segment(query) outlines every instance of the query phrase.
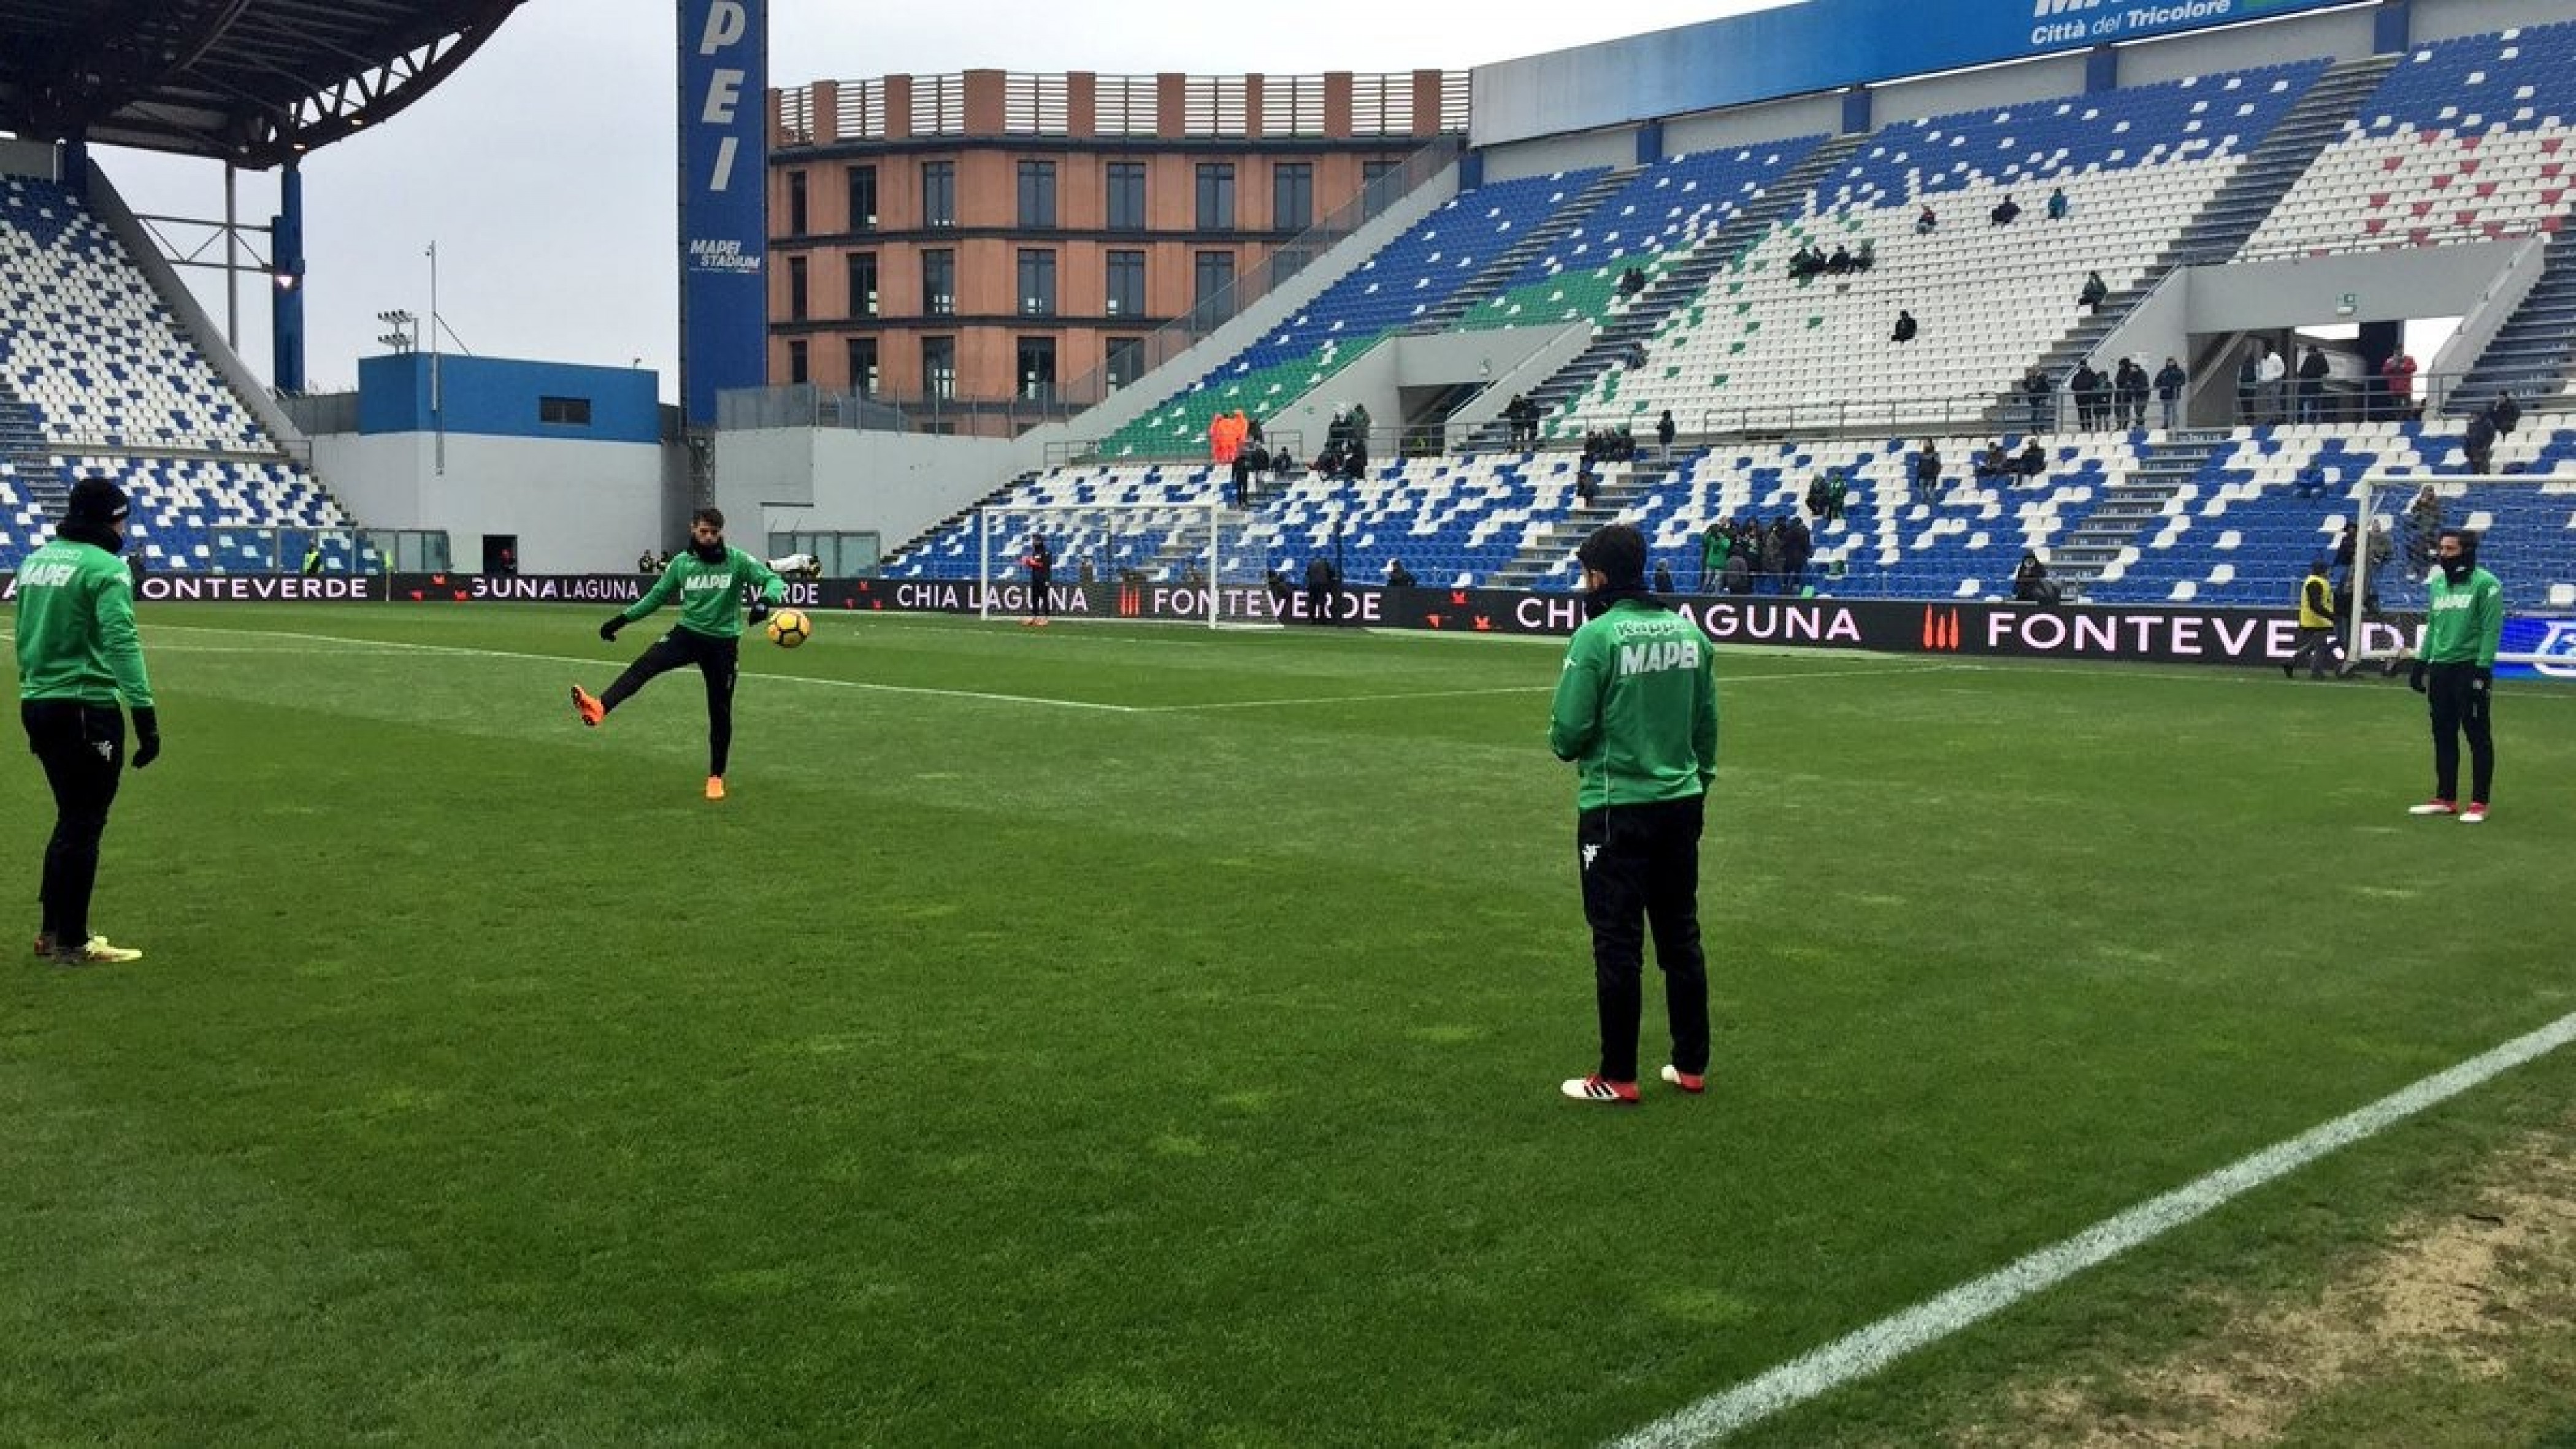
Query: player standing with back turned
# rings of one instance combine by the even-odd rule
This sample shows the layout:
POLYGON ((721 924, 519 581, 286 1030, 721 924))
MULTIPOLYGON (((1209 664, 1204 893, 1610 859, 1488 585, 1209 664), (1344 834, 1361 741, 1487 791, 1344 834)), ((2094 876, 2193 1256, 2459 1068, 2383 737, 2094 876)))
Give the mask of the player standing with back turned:
POLYGON ((1650 923, 1663 978, 1674 1054, 1662 1077, 1688 1094, 1702 1091, 1710 1051, 1707 985, 1697 919, 1697 888, 1705 796, 1714 774, 1718 728, 1711 650, 1696 624, 1644 589, 1647 545, 1635 527, 1615 523, 1598 530, 1578 549, 1590 618, 1572 637, 1554 697, 1550 728, 1551 750, 1578 768, 1578 859, 1584 907, 1592 935, 1600 1041, 1598 1070, 1562 1084, 1566 1097, 1604 1104, 1636 1104, 1644 936, 1650 923))
POLYGON ((704 677, 709 721, 709 774, 705 789, 707 800, 723 800, 732 729, 732 698, 738 671, 738 646, 743 627, 741 592, 746 584, 759 588, 748 615, 755 622, 766 617, 771 606, 786 601, 785 582, 760 559, 725 544, 722 511, 708 506, 693 513, 689 549, 671 561, 654 585, 638 602, 599 626, 601 640, 613 641, 620 630, 679 597, 681 621, 624 671, 602 695, 594 697, 575 683, 571 699, 584 725, 597 727, 608 714, 659 674, 694 664, 704 677))
POLYGON ((151 764, 161 751, 156 712, 134 619, 131 574, 113 555, 122 549, 129 500, 112 481, 93 475, 74 484, 56 540, 30 553, 19 570, 15 638, 24 725, 31 751, 40 759, 56 803, 57 819, 45 853, 40 888, 42 918, 35 953, 63 965, 108 964, 138 960, 142 953, 91 933, 89 916, 104 829, 127 759, 119 696, 131 712, 138 745, 130 760, 136 770, 151 764))

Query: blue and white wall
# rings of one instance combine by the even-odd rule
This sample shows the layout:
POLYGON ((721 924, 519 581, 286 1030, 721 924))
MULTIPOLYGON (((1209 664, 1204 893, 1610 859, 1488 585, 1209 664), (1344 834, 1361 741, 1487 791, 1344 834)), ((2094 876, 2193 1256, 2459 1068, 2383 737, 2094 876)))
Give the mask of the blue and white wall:
POLYGON ((358 521, 370 528, 445 530, 460 565, 476 560, 485 534, 515 534, 523 573, 624 572, 643 547, 675 547, 686 511, 687 469, 676 448, 665 451, 660 435, 657 375, 651 371, 455 356, 438 359, 434 407, 430 357, 411 354, 361 360, 358 432, 314 436, 315 465, 358 521), (546 399, 579 400, 588 404, 589 423, 546 422, 546 399))

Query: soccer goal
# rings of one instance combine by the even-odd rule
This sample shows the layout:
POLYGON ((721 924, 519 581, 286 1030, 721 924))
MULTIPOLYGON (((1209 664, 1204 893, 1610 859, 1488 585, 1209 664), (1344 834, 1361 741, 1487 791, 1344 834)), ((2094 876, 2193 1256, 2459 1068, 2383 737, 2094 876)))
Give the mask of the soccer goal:
POLYGON ((993 505, 977 510, 979 615, 986 618, 1035 615, 1028 567, 1034 540, 1043 536, 1053 561, 1047 603, 1052 619, 1180 623, 1211 627, 1268 627, 1276 623, 1263 562, 1245 544, 1246 516, 1217 500, 1182 502, 1118 501, 1083 504, 993 505))
POLYGON ((2508 616, 2498 663, 2529 665, 2551 675, 2576 678, 2576 474, 2442 475, 2372 473, 2356 489, 2355 539, 2345 623, 2348 667, 2372 661, 2388 667, 2412 655, 2426 617, 2427 586, 2441 529, 2466 528, 2480 533, 2479 562, 2503 582, 2508 616))

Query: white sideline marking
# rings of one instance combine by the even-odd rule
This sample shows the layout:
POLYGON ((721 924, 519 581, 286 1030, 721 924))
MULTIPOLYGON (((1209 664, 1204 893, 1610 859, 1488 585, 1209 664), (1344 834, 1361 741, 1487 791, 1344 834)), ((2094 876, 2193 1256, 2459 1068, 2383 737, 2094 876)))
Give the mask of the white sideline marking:
MULTIPOLYGON (((1525 694, 1553 693, 1554 683, 1453 690, 1247 700, 1133 707, 1136 712, 1145 714, 1250 709, 1277 706, 1297 706, 1354 703, 1395 702, 1525 694)), ((1982 666, 1960 663, 1833 671, 1810 671, 1782 674, 1718 675, 1719 688, 1742 683, 1792 681, 1878 675, 1924 673, 1977 669, 1982 666)))
POLYGON ((1995 1271, 1799 1356, 1731 1390, 1699 1401, 1614 1441, 1615 1449, 1694 1445, 1712 1441, 1851 1382, 2109 1259, 2205 1215, 2216 1207, 2576 1040, 2576 1012, 2548 1025, 2123 1212, 1995 1271))
MULTIPOLYGON (((206 632, 354 646, 338 652, 359 653, 413 652, 547 662, 596 669, 615 660, 347 637, 289 631, 245 630, 206 626, 160 626, 161 633, 206 632)), ((885 693, 957 698, 1121 714, 1139 713, 1137 707, 1075 700, 745 671, 748 676, 781 683, 885 693)))

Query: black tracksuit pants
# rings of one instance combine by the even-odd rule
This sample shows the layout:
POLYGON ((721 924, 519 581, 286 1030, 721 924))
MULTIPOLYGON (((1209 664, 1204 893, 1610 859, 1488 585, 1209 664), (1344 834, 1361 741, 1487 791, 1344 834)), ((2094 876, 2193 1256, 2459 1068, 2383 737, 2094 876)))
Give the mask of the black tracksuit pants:
POLYGON ((2490 720, 2490 691, 2476 689, 2475 665, 2463 663, 2431 663, 2425 668, 2436 774, 2435 799, 2458 800, 2460 736, 2465 733, 2471 757, 2472 788, 2467 800, 2483 804, 2489 801, 2494 772, 2494 753, 2490 720))
POLYGON ((721 776, 726 773, 733 729, 732 702, 738 671, 739 638, 722 638, 698 633, 685 627, 674 627, 625 670, 600 698, 605 711, 613 711, 656 676, 694 664, 701 672, 705 685, 709 725, 709 775, 721 776))
POLYGON ((1620 1083, 1637 1081, 1642 1008, 1643 945, 1650 928, 1658 966, 1663 975, 1675 1067, 1684 1074, 1705 1074, 1710 1054, 1708 991, 1697 918, 1698 866, 1705 797, 1585 810, 1578 816, 1578 859, 1586 917, 1592 932, 1601 1045, 1600 1076, 1620 1083))
POLYGON ((91 937, 89 915, 104 828, 118 788, 125 757, 123 716, 118 708, 67 701, 24 701, 21 715, 32 753, 41 761, 57 806, 57 820, 45 852, 40 886, 41 928, 65 949, 81 946, 91 937))

